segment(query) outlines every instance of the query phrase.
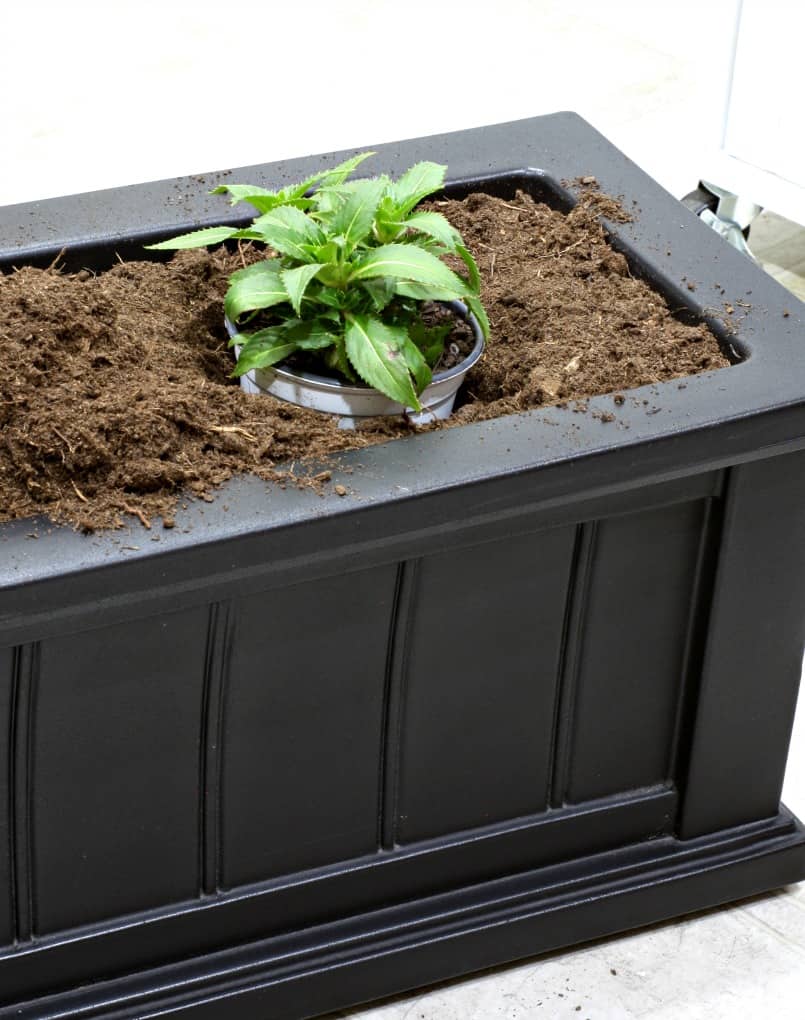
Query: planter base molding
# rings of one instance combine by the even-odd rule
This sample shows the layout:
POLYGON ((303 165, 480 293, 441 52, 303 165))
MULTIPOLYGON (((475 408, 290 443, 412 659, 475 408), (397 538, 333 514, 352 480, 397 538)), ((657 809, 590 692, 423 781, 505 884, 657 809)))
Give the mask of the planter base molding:
POLYGON ((43 1020, 64 1016, 110 1020, 167 1016, 172 1017, 297 1020, 454 977, 537 953, 616 933, 777 888, 801 878, 805 869, 805 828, 783 808, 777 818, 684 843, 668 837, 595 855, 573 864, 558 865, 468 887, 281 936, 85 988, 0 1010, 0 1018, 43 1020))

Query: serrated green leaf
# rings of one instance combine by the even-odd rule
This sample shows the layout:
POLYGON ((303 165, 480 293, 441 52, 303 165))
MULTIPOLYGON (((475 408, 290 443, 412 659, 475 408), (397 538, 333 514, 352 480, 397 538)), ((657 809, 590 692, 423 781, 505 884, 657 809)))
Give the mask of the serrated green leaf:
POLYGON ((345 333, 346 351, 348 358, 358 375, 368 384, 404 406, 422 410, 413 386, 410 373, 402 350, 407 336, 403 328, 386 326, 380 319, 369 315, 349 315, 345 333))
POLYGON ((390 194, 386 193, 379 204, 375 218, 374 231, 381 244, 390 243, 396 239, 401 229, 396 204, 390 194))
POLYGON ((460 234, 441 213, 427 211, 421 211, 412 214, 404 220, 393 224, 401 230, 405 228, 411 228, 424 234, 435 240, 450 252, 455 252, 461 241, 460 234))
POLYGON ((427 161, 413 165, 392 187, 392 193, 400 212, 405 214, 415 207, 422 199, 443 187, 446 166, 427 161))
POLYGON ((340 372, 342 376, 351 382, 356 383, 360 381, 348 359, 346 352, 345 339, 343 333, 336 338, 332 347, 326 351, 323 357, 327 365, 336 372, 340 372))
POLYGON ((207 246, 220 243, 238 234, 238 228, 231 228, 218 226, 198 230, 178 236, 168 240, 144 247, 153 250, 180 250, 207 246))
POLYGON ((276 261, 264 260, 237 271, 230 277, 228 290, 225 299, 225 311, 228 318, 234 323, 244 312, 268 308, 290 299, 282 281, 279 268, 276 261))
POLYGON ((474 294, 468 294, 463 298, 472 313, 478 321, 483 336, 486 341, 489 337, 490 331, 490 325, 486 311, 478 296, 474 294))
POLYGON ((323 267, 319 264, 311 264, 281 271, 281 279, 296 314, 300 314, 301 301, 308 286, 323 267))
POLYGON ((321 350, 331 346, 338 340, 338 335, 324 323, 317 319, 306 321, 295 319, 249 334, 239 334, 236 340, 243 344, 240 355, 233 374, 239 376, 255 368, 265 368, 283 361, 297 350, 321 350))
POLYGON ((369 250, 356 261, 349 280, 357 280, 384 277, 422 283, 430 286, 452 291, 456 296, 467 292, 468 285, 434 255, 414 245, 399 244, 395 243, 369 250))
POLYGON ((284 360, 297 350, 298 346, 295 342, 284 337, 285 331, 280 327, 269 327, 248 336, 244 334, 240 337, 244 342, 233 373, 234 376, 241 376, 254 369, 265 368, 284 360))
POLYGON ((368 151, 351 157, 329 170, 320 172, 318 179, 320 187, 327 187, 344 182, 356 168, 365 160, 376 153, 372 151, 368 151))
POLYGON ((398 239, 400 243, 410 244, 430 252, 438 257, 448 253, 448 249, 432 238, 424 234, 413 234, 398 239))
POLYGON ((430 383, 432 379, 432 372, 420 349, 407 334, 402 349, 407 366, 416 383, 416 391, 419 395, 430 383))
POLYGON ((388 305, 395 295, 395 288, 394 281, 385 279, 374 279, 361 282, 361 287, 369 294, 375 311, 380 312, 388 305))
POLYGON ((314 260, 320 264, 335 264, 338 260, 339 254, 343 247, 334 240, 322 245, 303 245, 304 249, 314 260))
POLYGON ((348 252, 352 249, 370 233, 375 215, 387 183, 382 179, 368 179, 355 182, 342 205, 335 213, 329 223, 329 230, 344 237, 348 252))
POLYGON ((318 302, 334 309, 341 309, 345 306, 346 292, 334 289, 330 289, 324 288, 317 296, 318 302))
POLYGON ((426 326, 420 318, 409 325, 409 336, 424 356, 427 365, 431 367, 435 366, 444 351, 446 339, 454 325, 449 321, 441 325, 433 326, 426 326))
POLYGON ((395 293, 401 296, 412 298, 418 301, 441 301, 464 300, 464 292, 459 292, 455 290, 407 281, 397 281, 394 286, 395 293))
POLYGON ((476 294, 480 293, 481 280, 477 265, 472 255, 464 245, 460 243, 456 245, 456 252, 461 258, 467 267, 470 289, 476 294))
POLYGON ((300 350, 318 350, 326 348, 333 344, 337 339, 338 334, 327 321, 323 321, 321 317, 309 320, 292 320, 284 325, 284 340, 295 342, 300 350))
POLYGON ((229 194, 231 206, 246 200, 261 212, 267 212, 277 204, 278 196, 276 192, 256 185, 238 184, 222 184, 211 190, 210 194, 229 194))
POLYGON ((277 207, 284 205, 292 205, 301 209, 308 208, 312 204, 312 199, 303 197, 308 188, 307 181, 295 187, 276 191, 254 185, 242 184, 231 184, 221 185, 213 189, 209 194, 217 194, 228 193, 231 197, 230 204, 234 205, 240 202, 247 202, 256 208, 259 213, 266 213, 277 207))
POLYGON ((306 264, 314 260, 303 245, 322 245, 326 239, 320 227, 306 214, 293 206, 282 205, 255 219, 249 230, 257 233, 264 242, 276 250, 306 264))

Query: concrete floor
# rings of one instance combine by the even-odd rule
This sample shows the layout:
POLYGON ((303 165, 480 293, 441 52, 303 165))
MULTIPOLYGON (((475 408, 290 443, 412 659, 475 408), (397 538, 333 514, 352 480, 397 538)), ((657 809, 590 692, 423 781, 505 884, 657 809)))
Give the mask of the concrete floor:
POLYGON ((750 247, 768 273, 789 290, 798 296, 800 300, 805 301, 805 228, 771 212, 765 212, 753 222, 750 231, 750 247))

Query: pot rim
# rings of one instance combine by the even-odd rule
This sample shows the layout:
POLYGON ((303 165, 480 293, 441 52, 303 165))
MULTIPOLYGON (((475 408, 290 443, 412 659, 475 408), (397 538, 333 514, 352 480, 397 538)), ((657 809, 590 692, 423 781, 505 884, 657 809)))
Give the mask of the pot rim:
MULTIPOLYGON (((469 325, 472 330, 475 341, 473 348, 462 360, 452 367, 433 374, 431 381, 425 391, 435 384, 445 382, 467 373, 479 360, 485 348, 485 341, 479 322, 466 305, 459 300, 434 302, 448 308, 469 325)), ((281 363, 259 370, 272 372, 281 379, 290 382, 297 381, 308 382, 320 390, 327 390, 345 395, 356 395, 376 391, 375 388, 363 383, 354 384, 340 381, 332 377, 288 367, 282 367, 281 363)), ((237 328, 228 318, 224 319, 231 337, 237 334, 237 328)))

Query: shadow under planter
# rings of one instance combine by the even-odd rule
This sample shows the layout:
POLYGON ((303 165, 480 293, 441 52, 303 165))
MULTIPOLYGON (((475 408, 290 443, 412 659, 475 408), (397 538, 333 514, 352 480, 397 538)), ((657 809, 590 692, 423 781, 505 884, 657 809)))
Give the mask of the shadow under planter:
MULTIPOLYGON (((448 163, 453 193, 481 186, 506 195, 521 186, 561 207, 574 199, 562 181, 586 174, 637 204, 637 221, 608 227, 630 266, 691 315, 705 318, 743 360, 727 369, 631 392, 613 424, 600 420, 612 399, 592 399, 587 416, 556 407, 405 439, 333 458, 333 480, 349 487, 348 498, 276 489, 239 477, 156 545, 50 527, 30 542, 31 521, 0 525, 0 1017, 304 1017, 805 879, 805 831, 779 801, 800 672, 805 621, 805 375, 802 305, 721 240, 575 115, 557 115, 378 147, 378 168, 395 174, 422 158, 448 163), (752 306, 734 336, 727 336, 711 309, 749 296, 752 306)), ((0 209, 0 266, 49 263, 63 246, 69 266, 100 268, 153 240, 221 220, 215 174, 0 209)), ((232 178, 276 187, 321 167, 314 157, 236 171, 232 178)))

